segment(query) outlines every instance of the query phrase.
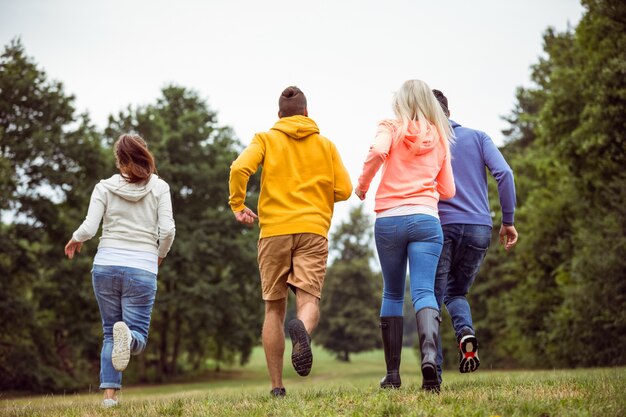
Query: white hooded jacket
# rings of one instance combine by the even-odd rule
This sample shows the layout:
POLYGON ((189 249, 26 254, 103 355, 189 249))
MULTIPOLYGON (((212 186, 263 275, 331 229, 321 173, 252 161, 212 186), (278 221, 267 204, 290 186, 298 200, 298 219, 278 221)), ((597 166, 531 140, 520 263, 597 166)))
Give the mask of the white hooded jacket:
POLYGON ((155 253, 162 258, 166 257, 174 240, 175 230, 169 184, 154 174, 146 184, 130 184, 121 175, 117 174, 106 180, 102 180, 96 185, 92 194, 88 211, 86 218, 79 228, 73 233, 73 239, 80 242, 86 241, 95 235, 102 219, 102 234, 98 248, 114 248, 155 253))

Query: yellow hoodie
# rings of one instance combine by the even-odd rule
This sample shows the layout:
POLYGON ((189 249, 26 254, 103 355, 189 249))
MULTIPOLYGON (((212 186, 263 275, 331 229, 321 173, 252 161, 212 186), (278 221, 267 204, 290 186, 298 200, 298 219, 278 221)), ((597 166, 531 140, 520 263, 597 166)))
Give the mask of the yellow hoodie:
POLYGON ((351 181, 334 144, 326 138, 320 135, 316 123, 308 117, 301 115, 282 118, 267 132, 256 134, 251 143, 231 165, 229 185, 230 189, 229 203, 234 213, 243 210, 248 180, 257 170, 259 166, 263 165, 258 211, 261 232, 260 238, 280 235, 302 233, 313 233, 327 237, 335 202, 348 199, 352 191, 351 181))

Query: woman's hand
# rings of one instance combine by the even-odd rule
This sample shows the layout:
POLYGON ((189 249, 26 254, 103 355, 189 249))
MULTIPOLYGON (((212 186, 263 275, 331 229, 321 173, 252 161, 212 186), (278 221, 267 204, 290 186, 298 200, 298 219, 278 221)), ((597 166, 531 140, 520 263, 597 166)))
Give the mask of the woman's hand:
POLYGON ((366 193, 357 188, 355 188, 355 194, 362 202, 365 198, 365 195, 366 193))
POLYGON ((75 241, 74 239, 70 239, 70 241, 66 244, 65 249, 65 253, 69 259, 73 259, 74 256, 76 252, 80 253, 83 243, 81 242, 75 241))

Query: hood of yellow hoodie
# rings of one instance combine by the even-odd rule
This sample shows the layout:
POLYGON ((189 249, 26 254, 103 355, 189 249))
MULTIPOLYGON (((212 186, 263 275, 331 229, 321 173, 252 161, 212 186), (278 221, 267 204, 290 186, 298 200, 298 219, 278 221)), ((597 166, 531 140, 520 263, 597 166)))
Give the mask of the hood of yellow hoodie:
POLYGON ((404 145, 408 147, 414 155, 422 155, 432 151, 436 146, 440 139, 439 134, 435 126, 428 122, 420 123, 417 121, 410 121, 408 127, 407 132, 403 139, 402 138, 404 145))
POLYGON ((277 130, 282 132, 293 139, 302 139, 316 133, 319 133, 319 128, 313 120, 306 116, 296 115, 297 116, 284 117, 277 121, 272 128, 273 130, 277 130))

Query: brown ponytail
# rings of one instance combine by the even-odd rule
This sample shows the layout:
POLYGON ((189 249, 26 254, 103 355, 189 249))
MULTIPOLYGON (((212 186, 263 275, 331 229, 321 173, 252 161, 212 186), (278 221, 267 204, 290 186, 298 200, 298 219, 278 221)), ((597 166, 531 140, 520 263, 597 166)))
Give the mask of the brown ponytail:
POLYGON ((115 143, 114 150, 117 166, 120 170, 122 177, 131 183, 138 183, 147 182, 150 178, 152 174, 156 173, 156 167, 153 155, 150 152, 145 141, 141 136, 134 134, 122 134, 115 143))

